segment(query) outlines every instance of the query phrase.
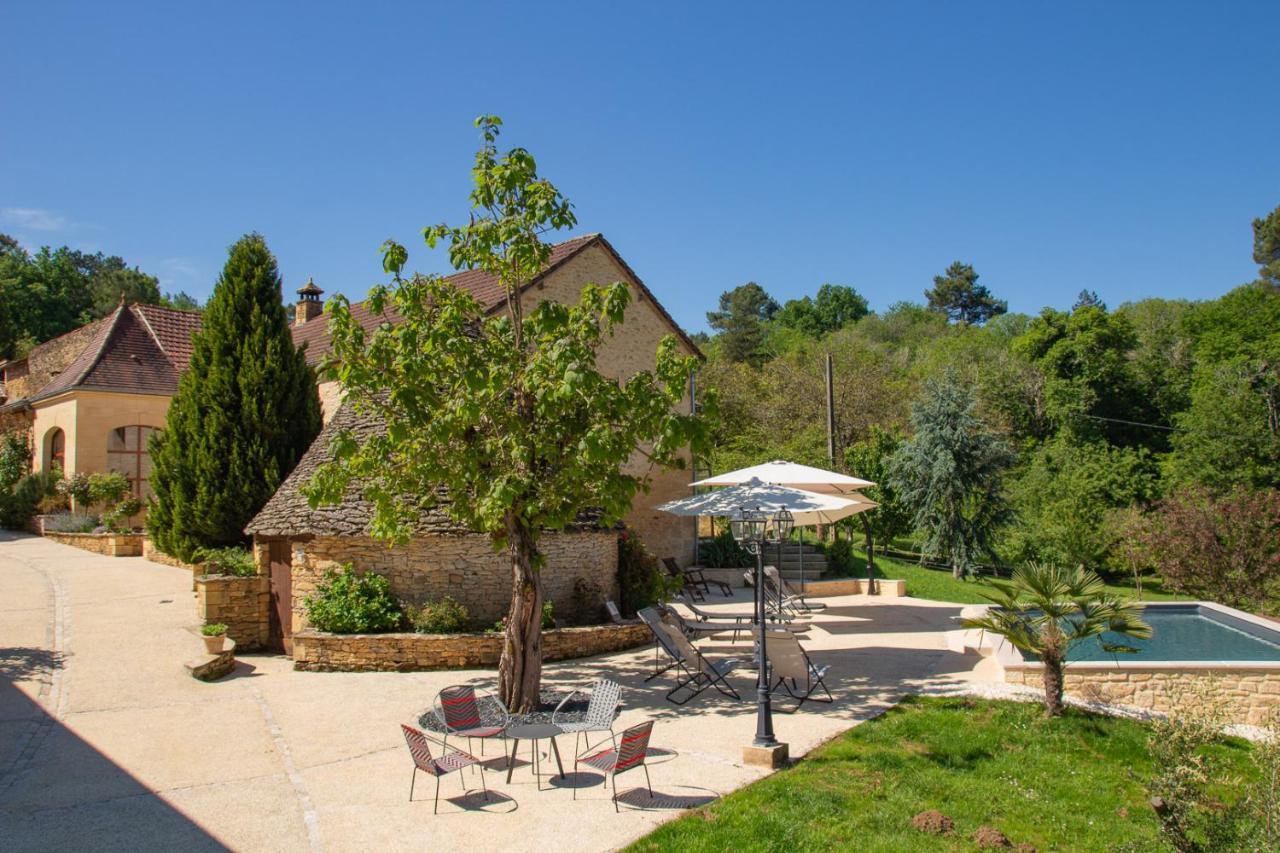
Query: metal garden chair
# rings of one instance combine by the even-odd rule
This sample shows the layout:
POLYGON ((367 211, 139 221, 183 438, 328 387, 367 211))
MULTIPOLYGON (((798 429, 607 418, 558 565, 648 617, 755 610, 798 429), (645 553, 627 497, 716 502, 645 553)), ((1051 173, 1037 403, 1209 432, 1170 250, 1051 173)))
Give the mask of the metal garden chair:
POLYGON ((592 749, 589 740, 590 733, 608 733, 617 748, 617 742, 612 728, 620 706, 621 685, 605 678, 596 682, 591 686, 589 703, 586 712, 581 720, 562 719, 562 709, 575 695, 583 695, 583 691, 572 691, 559 704, 552 714, 552 724, 560 728, 564 733, 575 733, 575 760, 585 751, 592 749), (586 738, 585 750, 579 750, 579 738, 586 738))
POLYGON ((445 733, 444 742, 446 746, 449 735, 467 738, 469 750, 472 738, 481 740, 481 752, 483 756, 485 740, 496 737, 504 739, 503 750, 505 754, 505 734, 510 722, 510 714, 499 698, 485 691, 478 691, 470 685, 454 685, 441 690, 436 697, 433 710, 445 733))
POLYGON ((797 638, 791 633, 783 631, 766 631, 766 653, 772 673, 777 679, 770 692, 774 692, 781 686, 791 698, 798 700, 795 711, 806 701, 833 703, 833 698, 823 680, 830 669, 829 665, 818 666, 813 664, 797 638), (820 688, 826 695, 826 699, 816 698, 812 695, 820 688))
MULTIPOLYGON (((619 774, 638 767, 644 769, 647 788, 652 799, 653 795, 651 782, 645 762, 649 742, 654 722, 650 720, 628 728, 622 733, 620 743, 616 746, 582 758, 581 762, 605 773, 612 783, 612 800, 616 812, 621 811, 618 807, 616 779, 619 774)), ((572 798, 576 799, 576 784, 572 798)), ((575 758, 575 776, 578 762, 575 758)))
MULTIPOLYGON (((479 760, 468 753, 457 750, 448 750, 441 741, 436 741, 444 751, 438 759, 431 754, 430 742, 436 739, 413 727, 401 724, 402 731, 414 763, 409 799, 412 803, 417 771, 422 771, 436 778, 436 788, 432 813, 437 814, 441 779, 447 774, 480 764, 479 760)), ((486 801, 488 800, 488 793, 484 781, 484 773, 479 774, 486 801)), ((464 794, 467 789, 463 782, 464 794)))

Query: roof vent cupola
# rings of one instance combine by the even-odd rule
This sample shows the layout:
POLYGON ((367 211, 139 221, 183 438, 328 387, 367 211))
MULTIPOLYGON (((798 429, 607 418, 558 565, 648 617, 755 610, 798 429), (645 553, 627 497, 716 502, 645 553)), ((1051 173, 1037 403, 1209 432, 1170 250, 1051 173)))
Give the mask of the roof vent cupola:
POLYGON ((323 304, 321 297, 324 291, 315 284, 313 280, 309 277, 307 284, 296 291, 299 297, 295 307, 295 325, 300 325, 309 321, 323 313, 323 304))

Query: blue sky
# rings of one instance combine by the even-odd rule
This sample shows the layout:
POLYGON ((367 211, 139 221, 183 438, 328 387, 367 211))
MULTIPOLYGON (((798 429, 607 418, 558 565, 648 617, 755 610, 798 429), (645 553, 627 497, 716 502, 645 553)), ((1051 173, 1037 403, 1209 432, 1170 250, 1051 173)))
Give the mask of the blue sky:
POLYGON ((465 218, 476 114, 494 112, 506 120, 505 143, 531 148, 544 172, 574 201, 583 231, 603 231, 683 325, 697 331, 722 290, 753 279, 781 300, 805 295, 827 281, 854 285, 877 307, 921 298, 933 275, 957 258, 975 265, 986 284, 1018 311, 1069 305, 1082 287, 1096 290, 1110 305, 1148 296, 1211 298, 1252 277, 1250 221, 1280 204, 1280 111, 1275 110, 1277 3, 1009 3, 789 4, 349 3, 72 4, 7 1, 0 65, 0 228, 31 246, 62 243, 121 255, 176 289, 207 297, 230 244, 245 231, 261 231, 277 255, 290 292, 311 276, 326 290, 360 297, 380 274, 377 246, 389 236, 408 243, 414 268, 442 272, 448 261, 421 246, 422 225, 465 218))

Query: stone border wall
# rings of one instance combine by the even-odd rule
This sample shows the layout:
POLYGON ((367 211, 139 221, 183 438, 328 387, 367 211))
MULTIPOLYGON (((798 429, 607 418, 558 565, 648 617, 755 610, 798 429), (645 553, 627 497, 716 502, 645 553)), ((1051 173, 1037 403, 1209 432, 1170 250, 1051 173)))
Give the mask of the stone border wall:
MULTIPOLYGON (((405 633, 338 635, 308 629, 294 634, 292 638, 294 669, 309 671, 413 671, 474 668, 496 666, 501 653, 503 638, 501 634, 427 634, 405 633)), ((651 641, 649 629, 641 623, 567 628, 543 631, 543 662, 592 656, 642 646, 651 641)))
POLYGON ((221 623, 228 625, 227 634, 241 651, 263 649, 269 642, 269 610, 270 606, 269 579, 262 576, 241 577, 222 575, 202 575, 196 579, 197 613, 202 625, 221 623))
POLYGON ((198 563, 194 564, 187 563, 158 549, 149 537, 144 537, 142 544, 142 556, 150 562, 188 570, 192 575, 192 591, 196 591, 196 579, 204 574, 203 565, 198 563))
POLYGON ((106 556, 120 557, 143 556, 143 538, 141 534, 82 533, 50 532, 42 534, 49 540, 106 556))
MULTIPOLYGON (((1220 700, 1231 724, 1263 725, 1272 709, 1280 709, 1280 669, 1218 664, 1201 668, 1187 666, 1138 668, 1130 664, 1121 669, 1114 666, 1096 667, 1069 663, 1065 675, 1065 692, 1083 699, 1118 705, 1125 705, 1165 713, 1178 710, 1178 701, 1220 700)), ((1042 667, 1005 667, 1005 682, 1043 689, 1042 667)))

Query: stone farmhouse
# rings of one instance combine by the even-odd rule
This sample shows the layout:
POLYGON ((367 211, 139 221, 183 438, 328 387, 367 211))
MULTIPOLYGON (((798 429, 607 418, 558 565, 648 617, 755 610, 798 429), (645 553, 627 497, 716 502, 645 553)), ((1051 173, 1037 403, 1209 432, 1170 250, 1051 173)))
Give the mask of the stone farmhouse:
MULTIPOLYGON (((387 577, 397 597, 418 604, 448 595, 466 606, 476 624, 491 624, 507 613, 510 593, 510 569, 504 554, 494 553, 486 537, 459 528, 439 508, 421 516, 413 542, 392 548, 367 536, 371 510, 355 488, 341 505, 311 510, 298 489, 327 457, 330 440, 337 430, 372 431, 380 425, 362 421, 342 400, 338 383, 326 382, 319 387, 326 426, 290 476, 246 529, 253 536, 260 570, 271 577, 273 641, 290 649, 292 633, 306 628, 305 601, 325 572, 347 562, 387 577)), ((701 354, 635 273, 602 235, 594 233, 555 245, 548 267, 521 294, 527 309, 544 300, 575 303, 585 283, 628 283, 633 297, 624 322, 601 348, 598 368, 619 381, 654 366, 657 343, 666 335, 675 334, 686 354, 701 354)), ((617 530, 602 529, 585 513, 570 530, 546 535, 541 542, 547 560, 542 573, 545 590, 558 615, 586 619, 601 608, 603 597, 617 597, 617 530)), ((653 510, 653 506, 688 493, 692 466, 684 470, 651 472, 652 491, 638 497, 624 524, 636 532, 654 554, 690 562, 697 541, 693 522, 653 510)), ((330 350, 320 290, 311 283, 301 290, 294 327, 295 342, 306 345, 309 363, 320 364, 330 350)), ((456 285, 471 292, 491 313, 505 308, 500 282, 481 271, 464 271, 448 277, 456 285)), ((362 304, 352 304, 352 313, 368 330, 397 318, 373 314, 362 304)))
MULTIPOLYGON (((115 470, 127 474, 138 497, 147 498, 150 469, 148 438, 165 424, 168 406, 192 353, 192 335, 200 329, 200 314, 141 304, 121 305, 110 315, 36 347, 23 358, 0 363, 0 430, 25 425, 34 439, 33 470, 59 468, 67 475, 115 470)), ((509 569, 502 555, 493 554, 486 538, 459 529, 439 510, 421 519, 417 539, 406 547, 390 548, 367 537, 369 510, 357 492, 341 505, 311 511, 297 489, 326 456, 330 438, 338 428, 377 429, 377 424, 358 424, 353 411, 342 406, 338 383, 324 381, 319 388, 326 427, 299 465, 246 530, 254 536, 260 570, 271 577, 273 642, 287 647, 292 632, 305 627, 304 601, 325 571, 346 562, 387 575, 398 596, 416 603, 449 595, 467 606, 475 622, 491 624, 505 614, 509 601, 509 569)), ((604 237, 594 233, 555 245, 548 268, 521 294, 527 309, 543 300, 575 302, 584 284, 624 281, 634 296, 624 322, 601 349, 598 367, 619 381, 654 365, 656 346, 663 335, 674 334, 687 354, 701 353, 604 237)), ((616 597, 617 531, 601 529, 587 516, 569 530, 544 537, 544 584, 558 616, 582 617, 605 597, 616 597)), ((674 556, 683 564, 692 560, 696 539, 693 522, 655 511, 652 506, 686 494, 693 472, 651 471, 652 491, 638 497, 625 522, 657 556, 674 556)), ((314 366, 330 353, 321 289, 309 281, 298 293, 292 335, 314 366)), ((500 283, 482 272, 464 271, 448 277, 494 313, 504 307, 500 283)), ((353 314, 369 329, 397 318, 371 314, 362 303, 352 305, 353 314)))

